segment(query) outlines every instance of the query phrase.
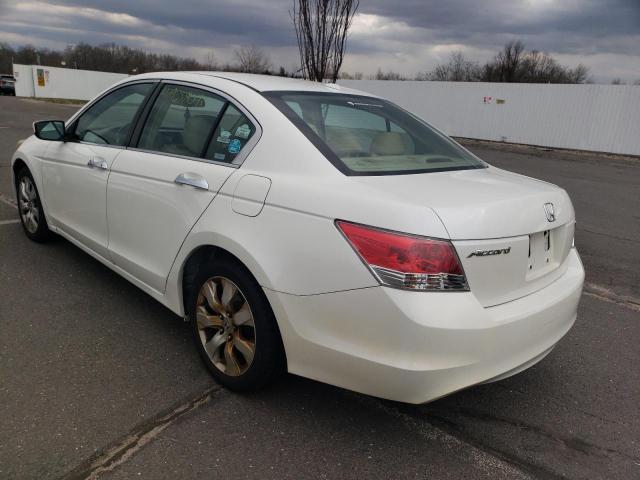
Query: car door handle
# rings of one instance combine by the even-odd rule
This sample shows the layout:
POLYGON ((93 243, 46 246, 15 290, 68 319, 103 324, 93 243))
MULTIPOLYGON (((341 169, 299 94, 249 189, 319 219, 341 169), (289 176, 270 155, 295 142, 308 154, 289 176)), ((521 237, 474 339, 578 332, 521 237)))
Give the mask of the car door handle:
POLYGON ((88 161, 87 165, 91 168, 98 168, 106 170, 108 169, 108 165, 106 161, 104 159, 96 157, 97 158, 92 158, 88 161))
POLYGON ((178 175, 175 179, 175 183, 180 184, 189 185, 201 189, 208 190, 209 188, 208 181, 207 183, 206 179, 199 175, 194 173, 185 172, 178 175))

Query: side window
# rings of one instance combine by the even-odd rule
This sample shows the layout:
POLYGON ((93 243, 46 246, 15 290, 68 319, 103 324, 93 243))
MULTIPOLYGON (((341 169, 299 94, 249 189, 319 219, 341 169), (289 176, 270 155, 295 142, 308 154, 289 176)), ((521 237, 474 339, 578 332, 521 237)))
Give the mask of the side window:
POLYGON ((155 102, 141 133, 137 148, 194 157, 202 157, 211 133, 227 100, 212 93, 191 87, 167 84, 163 88, 155 102))
POLYGON ((232 104, 229 103, 213 135, 207 151, 205 158, 221 162, 232 163, 241 150, 246 144, 256 131, 255 127, 247 117, 232 104))
POLYGON ((135 115, 153 86, 153 83, 140 83, 123 87, 109 94, 91 106, 87 111, 83 113, 75 124, 74 134, 78 140, 98 144, 124 146, 132 128, 135 115))

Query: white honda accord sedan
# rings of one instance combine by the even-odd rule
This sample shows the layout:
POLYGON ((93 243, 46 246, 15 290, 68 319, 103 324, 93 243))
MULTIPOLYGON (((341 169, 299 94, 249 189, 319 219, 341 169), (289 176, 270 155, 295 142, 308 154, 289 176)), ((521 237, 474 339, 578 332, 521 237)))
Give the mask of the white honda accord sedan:
POLYGON ((532 365, 546 356, 574 324, 585 272, 573 243, 575 216, 568 193, 556 186, 490 166, 424 121, 384 99, 337 86, 266 76, 206 72, 198 73, 155 73, 131 77, 107 90, 66 121, 48 120, 34 123, 35 135, 23 142, 11 160, 23 229, 30 239, 43 242, 54 233, 64 237, 192 323, 197 348, 215 380, 234 390, 255 390, 285 371, 368 394, 409 403, 422 403, 475 384, 506 378, 532 365))

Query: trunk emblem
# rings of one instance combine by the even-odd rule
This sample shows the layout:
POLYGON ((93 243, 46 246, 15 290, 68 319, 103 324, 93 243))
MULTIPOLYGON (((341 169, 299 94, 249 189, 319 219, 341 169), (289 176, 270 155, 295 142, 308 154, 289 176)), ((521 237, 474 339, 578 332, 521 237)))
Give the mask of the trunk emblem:
POLYGON ((556 219, 555 214, 554 207, 553 203, 544 203, 544 209, 546 217, 549 222, 554 222, 556 219))
POLYGON ((509 248, 490 250, 476 250, 470 253, 466 258, 470 258, 475 256, 479 257, 497 255, 506 254, 504 255, 509 254, 511 247, 507 247, 509 248))

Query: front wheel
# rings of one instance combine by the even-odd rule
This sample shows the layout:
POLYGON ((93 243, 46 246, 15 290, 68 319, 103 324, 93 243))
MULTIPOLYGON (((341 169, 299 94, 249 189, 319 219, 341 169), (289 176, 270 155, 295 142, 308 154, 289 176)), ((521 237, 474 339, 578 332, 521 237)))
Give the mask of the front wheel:
POLYGON ((246 268, 229 258, 223 257, 212 260, 201 266, 191 285, 188 286, 188 315, 191 320, 194 339, 202 359, 214 378, 228 389, 239 391, 251 391, 256 390, 275 380, 285 369, 284 351, 275 317, 267 300, 259 285, 246 268))
POLYGON ((52 235, 47 223, 39 194, 32 176, 27 168, 20 169, 16 178, 16 186, 19 212, 21 221, 25 234, 32 240, 38 242, 43 242, 49 240, 52 235))

